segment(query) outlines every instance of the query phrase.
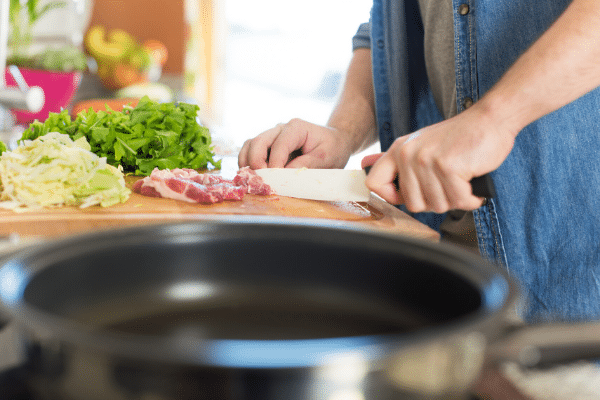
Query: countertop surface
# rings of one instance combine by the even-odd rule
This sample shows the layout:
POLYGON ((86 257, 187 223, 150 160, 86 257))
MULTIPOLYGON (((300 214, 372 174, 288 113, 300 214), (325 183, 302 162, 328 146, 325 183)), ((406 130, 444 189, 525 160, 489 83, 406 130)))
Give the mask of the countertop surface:
MULTIPOLYGON (((377 197, 373 195, 368 203, 346 202, 327 202, 293 198, 275 195, 263 196, 247 194, 241 201, 229 201, 208 205, 187 202, 170 199, 149 197, 132 192, 127 202, 104 208, 97 206, 82 209, 75 207, 66 207, 18 212, 7 210, 0 210, 0 236, 7 236, 15 233, 24 238, 36 237, 42 239, 47 239, 102 229, 109 229, 142 224, 181 221, 194 221, 221 216, 265 216, 281 218, 308 218, 317 219, 337 225, 346 223, 379 230, 390 233, 437 241, 440 234, 377 197)), ((234 177, 237 170, 237 157, 222 157, 222 169, 219 174, 230 179, 234 177)), ((130 188, 140 177, 126 176, 126 180, 130 188)))
MULTIPOLYGON (((506 399, 517 400, 520 395, 522 399, 541 400, 585 400, 600 399, 600 364, 581 362, 576 364, 561 366, 541 371, 536 370, 528 371, 523 370, 512 364, 503 365, 501 369, 495 371, 485 378, 482 386, 485 390, 480 395, 481 400, 502 400, 506 399)), ((0 254, 28 245, 34 244, 40 237, 22 237, 6 231, 0 239, 0 254)), ((3 363, 10 360, 6 353, 7 348, 6 343, 11 338, 12 332, 4 332, 0 331, 0 371, 7 366, 3 363)), ((237 167, 236 162, 233 158, 229 157, 225 163, 225 174, 230 174, 237 167)), ((418 225, 414 225, 419 233, 424 232, 429 239, 437 240, 436 236, 426 229, 418 225)), ((86 93, 82 93, 85 97, 86 93)))

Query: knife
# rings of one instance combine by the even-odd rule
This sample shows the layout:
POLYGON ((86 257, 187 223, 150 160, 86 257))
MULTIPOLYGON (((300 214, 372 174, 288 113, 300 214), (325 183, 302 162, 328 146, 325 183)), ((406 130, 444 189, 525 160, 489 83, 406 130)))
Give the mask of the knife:
POLYGON ((298 198, 328 201, 342 201, 369 202, 370 192, 365 183, 367 173, 363 170, 329 169, 286 168, 264 168, 255 171, 274 191, 278 195, 298 198))
MULTIPOLYGON (((256 174, 280 196, 294 197, 304 199, 328 201, 345 201, 368 202, 371 194, 365 183, 370 167, 365 167, 365 170, 341 169, 286 168, 265 168, 255 170, 256 174)), ((489 174, 471 179, 471 185, 474 196, 489 198, 496 195, 493 181, 489 174)), ((398 176, 393 182, 398 189, 398 176)))

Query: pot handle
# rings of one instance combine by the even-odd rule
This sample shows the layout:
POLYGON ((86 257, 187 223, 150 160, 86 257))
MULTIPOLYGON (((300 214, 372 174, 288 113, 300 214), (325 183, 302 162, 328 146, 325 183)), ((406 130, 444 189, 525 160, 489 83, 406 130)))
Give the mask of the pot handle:
POLYGON ((600 322, 570 324, 564 323, 514 326, 506 336, 497 341, 490 343, 487 350, 487 360, 491 362, 503 362, 507 361, 514 362, 525 368, 547 368, 559 364, 566 364, 583 360, 600 360, 600 322))

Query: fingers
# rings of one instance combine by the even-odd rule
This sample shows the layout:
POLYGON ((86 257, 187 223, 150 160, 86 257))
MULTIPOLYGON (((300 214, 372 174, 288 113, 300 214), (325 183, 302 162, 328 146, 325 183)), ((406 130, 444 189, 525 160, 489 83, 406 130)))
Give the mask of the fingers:
POLYGON ((426 147, 416 142, 417 137, 408 136, 397 140, 386 153, 367 156, 361 162, 362 167, 373 165, 366 181, 368 188, 392 204, 404 204, 410 212, 421 212, 430 211, 438 213, 443 213, 452 209, 471 210, 480 207, 484 200, 472 195, 472 189, 468 179, 461 176, 459 172, 455 170, 452 163, 442 157, 438 157, 426 147), (393 183, 396 176, 398 180, 398 191, 393 183))
MULTIPOLYGON (((390 154, 386 153, 382 153, 371 156, 366 162, 367 163, 377 158, 377 162, 375 163, 367 176, 366 184, 369 189, 380 196, 385 200, 391 204, 403 204, 404 200, 400 193, 396 189, 394 181, 397 175, 396 165, 390 154)), ((368 164, 361 162, 361 165, 368 166, 368 164)))
POLYGON ((402 174, 402 178, 399 179, 401 191, 405 200, 405 204, 408 210, 412 212, 434 212, 440 214, 454 209, 465 210, 472 210, 480 207, 483 203, 483 199, 473 196, 470 183, 456 174, 449 174, 441 173, 433 167, 429 168, 413 169, 408 168, 406 173, 402 174))
POLYGON ((254 169, 265 168, 300 168, 304 167, 313 168, 343 168, 351 154, 351 149, 345 134, 333 128, 317 125, 296 118, 291 120, 286 124, 279 124, 275 127, 262 133, 253 139, 245 142, 238 156, 238 163, 240 167, 249 166, 254 169))
POLYGON ((376 161, 384 155, 384 153, 375 153, 377 154, 368 155, 364 157, 361 161, 361 168, 363 169, 368 166, 372 166, 376 161))
POLYGON ((292 120, 286 125, 281 124, 280 132, 271 145, 268 163, 268 167, 275 168, 287 167, 291 157, 291 154, 302 148, 306 142, 309 133, 308 128, 303 126, 296 120, 292 120))
POLYGON ((238 164, 240 168, 243 167, 248 166, 253 169, 267 168, 267 162, 270 158, 269 154, 269 150, 276 139, 281 133, 283 128, 283 124, 279 124, 274 127, 260 134, 254 138, 246 141, 242 147, 238 155, 238 164))
MULTIPOLYGON (((307 123, 298 119, 293 119, 286 124, 278 124, 274 127, 262 133, 256 137, 245 142, 240 151, 238 157, 238 164, 240 167, 249 166, 253 169, 289 167, 288 163, 302 153, 301 149, 307 142, 311 126, 307 123)), ((306 159, 301 159, 300 162, 296 161, 295 164, 302 164, 299 166, 308 166, 306 159)))
POLYGON ((290 160, 285 166, 287 168, 303 168, 309 166, 312 168, 319 168, 323 167, 318 163, 319 159, 315 160, 314 154, 311 153, 307 154, 302 154, 290 160))
POLYGON ((473 210, 482 206, 485 200, 484 198, 477 197, 472 194, 472 187, 469 181, 462 179, 457 176, 449 177, 445 185, 446 195, 449 204, 448 209, 473 210))

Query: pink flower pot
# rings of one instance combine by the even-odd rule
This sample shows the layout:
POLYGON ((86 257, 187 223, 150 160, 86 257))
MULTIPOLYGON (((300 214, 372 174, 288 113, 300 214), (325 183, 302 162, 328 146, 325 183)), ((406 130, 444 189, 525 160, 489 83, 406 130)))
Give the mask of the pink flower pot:
MULTIPOLYGON (((29 87, 38 86, 42 88, 44 92, 45 100, 42 110, 36 113, 29 112, 21 110, 13 110, 17 123, 22 124, 27 124, 36 120, 45 121, 50 112, 59 112, 68 106, 73 98, 80 84, 82 76, 82 72, 61 72, 20 68, 21 73, 29 87)), ((18 86, 11 74, 6 69, 5 76, 7 86, 18 86)))

